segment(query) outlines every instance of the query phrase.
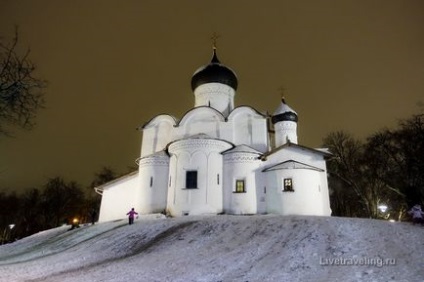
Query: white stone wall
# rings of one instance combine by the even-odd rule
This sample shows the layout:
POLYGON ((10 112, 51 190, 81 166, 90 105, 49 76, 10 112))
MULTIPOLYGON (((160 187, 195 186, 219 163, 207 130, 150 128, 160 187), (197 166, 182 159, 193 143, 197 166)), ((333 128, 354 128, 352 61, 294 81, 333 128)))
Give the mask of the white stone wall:
POLYGON ((206 138, 197 138, 195 139, 185 139, 174 142, 169 147, 169 153, 171 154, 169 175, 170 179, 170 185, 168 189, 167 212, 174 216, 190 215, 211 214, 221 213, 223 209, 222 186, 222 182, 217 182, 217 176, 222 177, 222 157, 221 152, 230 148, 230 144, 223 141, 206 138), (186 173, 191 170, 197 171, 197 189, 187 189, 186 184, 186 173))
POLYGON ((280 150, 276 150, 273 154, 266 156, 266 162, 265 167, 269 167, 276 164, 289 160, 295 160, 298 162, 307 164, 318 168, 326 171, 326 163, 324 159, 323 155, 312 149, 301 146, 295 145, 286 145, 280 150))
POLYGON ((287 169, 278 169, 265 172, 267 192, 266 197, 268 213, 275 213, 285 215, 291 214, 310 215, 318 215, 327 216, 331 215, 328 190, 326 163, 323 154, 308 148, 295 145, 282 147, 284 148, 279 150, 268 156, 264 164, 264 168, 270 168, 286 161, 295 160, 297 163, 297 168, 287 169), (293 182, 294 192, 283 192, 283 182, 284 178, 291 178, 293 182))
POLYGON ((219 111, 226 117, 233 110, 234 106, 234 101, 235 91, 229 86, 223 84, 217 83, 208 83, 199 86, 195 89, 194 93, 195 97, 195 103, 194 107, 205 106, 212 107, 219 111))
POLYGON ((178 126, 174 128, 174 140, 185 138, 202 133, 214 138, 218 138, 222 139, 221 127, 225 124, 225 118, 221 113, 214 109, 210 107, 203 107, 203 106, 191 110, 187 112, 178 124, 178 126))
POLYGON ((168 190, 169 158, 164 151, 160 152, 139 160, 139 188, 140 205, 139 212, 142 214, 147 214, 164 212, 166 208, 167 194, 168 190))
POLYGON ((265 202, 264 194, 260 184, 262 176, 261 169, 262 161, 258 159, 258 154, 241 152, 237 152, 233 153, 224 154, 224 212, 230 214, 252 214, 261 213, 261 211, 258 207, 265 202), (236 193, 236 180, 244 180, 245 186, 245 193, 236 193))
POLYGON ((185 138, 202 133, 214 138, 225 140, 237 145, 245 144, 261 152, 266 152, 269 146, 266 117, 260 114, 250 107, 244 106, 234 109, 229 115, 228 120, 218 111, 211 107, 200 106, 187 112, 177 124, 172 116, 164 115, 160 115, 154 118, 143 127, 142 149, 141 157, 147 156, 156 152, 163 150, 172 141, 185 138))
POLYGON ((228 123, 231 129, 231 137, 230 141, 236 145, 241 145, 243 144, 251 147, 261 152, 266 152, 268 147, 268 142, 267 122, 266 117, 256 112, 252 107, 243 106, 235 109, 231 112, 228 118, 228 123))
POLYGON ((296 144, 298 143, 297 132, 297 122, 289 121, 282 121, 280 122, 279 122, 274 125, 275 133, 275 147, 278 147, 285 144, 289 142, 296 144))
POLYGON ((109 221, 126 218, 126 214, 130 209, 134 207, 137 212, 140 205, 140 203, 138 195, 139 187, 138 173, 132 173, 131 175, 121 178, 104 185, 99 216, 99 222, 109 221))
POLYGON ((141 157, 147 156, 159 151, 164 150, 169 142, 173 141, 173 131, 176 124, 175 120, 172 116, 166 115, 158 115, 146 124, 143 128, 143 133, 141 147, 141 157))
POLYGON ((328 184, 328 179, 327 175, 328 173, 326 169, 325 172, 324 172, 320 174, 322 186, 320 187, 322 191, 322 196, 323 210, 323 214, 326 216, 331 216, 332 212, 330 204, 330 198, 328 184))
POLYGON ((327 202, 323 201, 324 195, 328 195, 325 188, 321 182, 321 176, 322 172, 309 169, 285 169, 281 170, 278 170, 266 172, 267 178, 267 192, 266 196, 267 202, 267 212, 284 215, 306 215, 329 216, 328 209, 326 206, 327 202), (292 181, 294 192, 283 192, 284 186, 283 181, 287 178, 293 179, 292 181))

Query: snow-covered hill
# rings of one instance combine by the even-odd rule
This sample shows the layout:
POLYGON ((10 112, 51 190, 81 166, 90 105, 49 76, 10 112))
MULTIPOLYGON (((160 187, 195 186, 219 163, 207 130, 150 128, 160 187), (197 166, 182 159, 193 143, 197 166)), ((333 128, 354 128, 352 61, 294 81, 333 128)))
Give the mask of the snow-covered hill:
POLYGON ((190 281, 345 281, 424 281, 424 226, 413 226, 409 223, 393 223, 378 220, 326 217, 282 216, 230 216, 223 215, 210 217, 188 217, 173 219, 146 217, 129 226, 125 220, 86 226, 70 231, 66 226, 39 233, 11 244, 0 246, 0 281, 190 281))

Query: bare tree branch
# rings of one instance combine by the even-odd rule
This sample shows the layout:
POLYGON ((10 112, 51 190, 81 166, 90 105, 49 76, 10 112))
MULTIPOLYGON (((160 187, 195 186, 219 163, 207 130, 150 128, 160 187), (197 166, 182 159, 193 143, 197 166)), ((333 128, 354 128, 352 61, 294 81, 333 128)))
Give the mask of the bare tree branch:
POLYGON ((21 55, 18 50, 19 37, 18 36, 18 29, 16 26, 14 36, 9 43, 0 38, 0 135, 11 136, 11 128, 17 127, 28 130, 34 128, 36 114, 44 105, 44 90, 46 86, 46 81, 33 76, 36 70, 35 64, 29 59, 30 49, 27 49, 25 53, 21 55))

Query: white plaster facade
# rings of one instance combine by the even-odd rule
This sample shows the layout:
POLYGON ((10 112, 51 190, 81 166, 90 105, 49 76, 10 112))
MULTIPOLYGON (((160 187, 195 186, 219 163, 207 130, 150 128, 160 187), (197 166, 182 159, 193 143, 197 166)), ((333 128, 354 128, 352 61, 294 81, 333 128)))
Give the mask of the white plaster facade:
POLYGON ((272 116, 260 113, 250 106, 233 107, 237 86, 237 78, 231 70, 220 63, 214 50, 212 62, 196 71, 192 78, 192 89, 195 97, 194 106, 180 119, 164 114, 156 116, 140 128, 143 133, 140 156, 137 160, 139 170, 129 175, 95 188, 102 196, 99 222, 124 218, 128 210, 133 207, 141 214, 164 212, 172 216, 212 214, 259 214, 268 213, 331 216, 325 158, 331 155, 327 151, 309 148, 297 144, 297 114, 283 100, 272 116))

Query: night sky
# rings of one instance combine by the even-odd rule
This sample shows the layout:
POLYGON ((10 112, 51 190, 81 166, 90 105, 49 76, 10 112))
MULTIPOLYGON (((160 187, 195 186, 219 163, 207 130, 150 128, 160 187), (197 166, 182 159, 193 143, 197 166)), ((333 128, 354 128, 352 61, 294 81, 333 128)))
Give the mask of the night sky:
POLYGON ((261 112, 273 112, 280 104, 281 88, 285 88, 285 100, 299 114, 298 135, 300 144, 312 147, 320 147, 324 137, 331 131, 346 130, 358 138, 363 138, 382 128, 395 126, 399 120, 420 112, 424 104, 424 0, 285 1, 156 1, 114 1, 0 0, 0 36, 13 37, 14 25, 18 25, 22 49, 31 48, 30 58, 38 65, 37 75, 48 81, 45 98, 47 107, 38 113, 36 127, 31 131, 15 130, 15 138, 0 138, 0 191, 10 191, 42 186, 49 178, 60 176, 87 186, 103 165, 120 172, 126 171, 140 154, 141 133, 135 129, 158 114, 167 113, 179 118, 194 105, 194 97, 190 87, 191 76, 201 66, 210 62, 212 51, 211 35, 215 32, 221 35, 217 43, 219 60, 235 71, 239 80, 239 87, 235 97, 235 105, 249 105, 261 112))

